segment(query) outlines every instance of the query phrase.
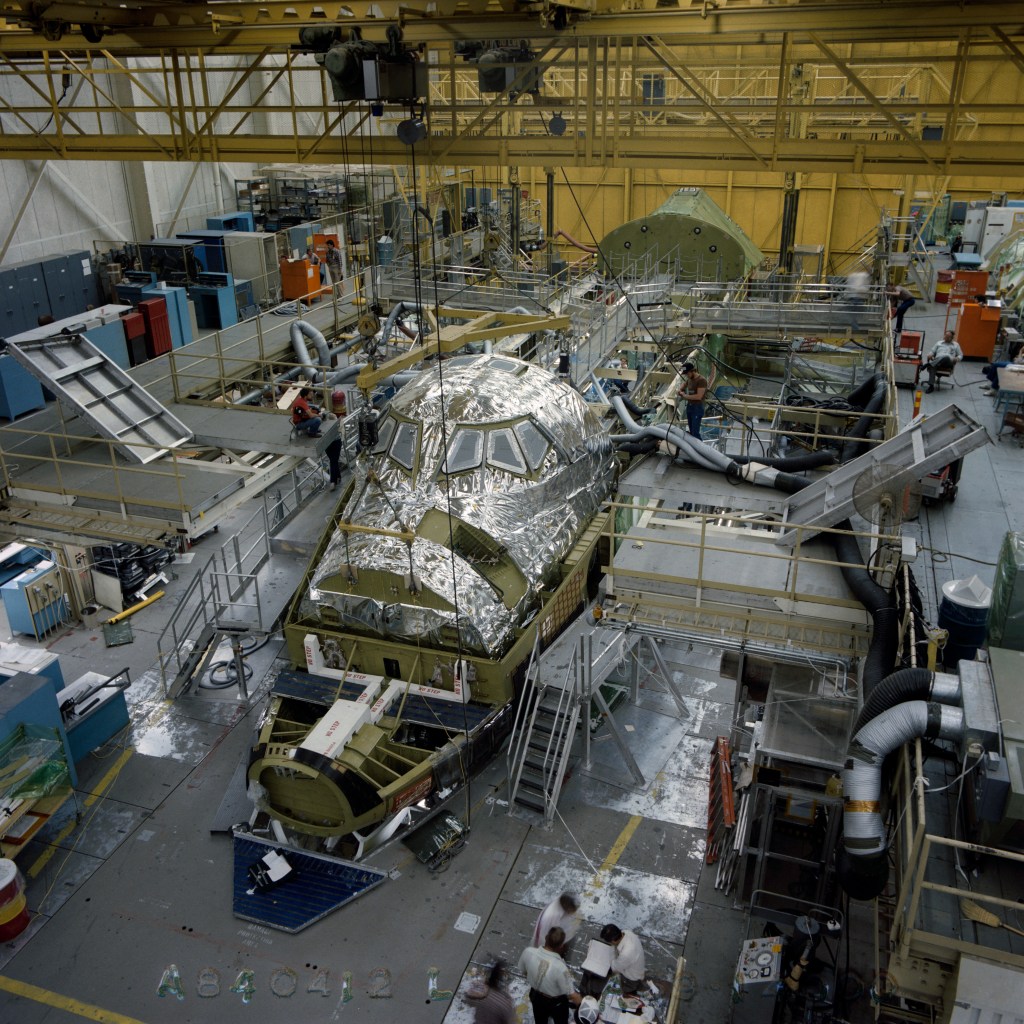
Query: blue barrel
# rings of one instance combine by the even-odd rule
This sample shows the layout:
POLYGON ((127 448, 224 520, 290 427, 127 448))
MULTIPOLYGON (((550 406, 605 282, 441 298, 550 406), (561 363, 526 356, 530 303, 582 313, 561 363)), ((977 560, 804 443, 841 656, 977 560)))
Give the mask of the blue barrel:
POLYGON ((948 631, 948 639, 942 654, 944 666, 948 669, 954 669, 960 660, 973 660, 979 647, 985 642, 992 591, 976 575, 969 579, 948 581, 942 588, 943 596, 939 606, 938 627, 948 631))
POLYGON ((727 401, 733 397, 740 389, 738 387, 727 385, 720 385, 714 389, 715 397, 722 401, 727 401))

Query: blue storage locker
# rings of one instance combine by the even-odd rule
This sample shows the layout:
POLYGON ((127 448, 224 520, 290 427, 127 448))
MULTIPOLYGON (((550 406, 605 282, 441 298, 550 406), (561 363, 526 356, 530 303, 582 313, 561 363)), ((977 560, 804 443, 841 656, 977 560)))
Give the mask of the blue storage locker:
POLYGON ((84 336, 102 352, 122 369, 127 370, 131 367, 128 355, 127 343, 122 322, 119 320, 108 324, 103 324, 84 332, 84 336))
POLYGON ((65 319, 80 312, 71 293, 68 263, 68 256, 61 254, 40 261, 41 276, 46 290, 49 312, 57 320, 65 319))
POLYGON ((103 304, 98 277, 93 271, 91 255, 86 249, 69 253, 67 255, 70 286, 77 305, 75 312, 81 312, 99 305, 103 304))
POLYGON ((0 354, 0 415, 11 421, 23 413, 43 408, 45 404, 45 398, 41 384, 11 356, 7 354, 0 354))
POLYGON ((35 318, 30 319, 20 290, 18 276, 14 265, 0 268, 0 337, 10 337, 36 327, 37 323, 35 318))
POLYGON ((26 330, 37 326, 39 317, 50 313, 48 300, 42 269, 39 261, 27 264, 15 265, 16 284, 28 321, 26 330))
POLYGON ((148 297, 163 297, 166 302, 172 339, 172 347, 176 348, 189 344, 193 341, 192 323, 189 308, 187 291, 183 288, 177 287, 168 287, 154 289, 148 297))

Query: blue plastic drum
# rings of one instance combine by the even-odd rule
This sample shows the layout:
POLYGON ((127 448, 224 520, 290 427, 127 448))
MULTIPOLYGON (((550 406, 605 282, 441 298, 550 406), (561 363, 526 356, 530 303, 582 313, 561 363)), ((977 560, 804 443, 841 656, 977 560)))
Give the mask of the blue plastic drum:
POLYGON ((942 588, 943 594, 938 613, 938 627, 948 631, 948 640, 942 653, 944 666, 948 669, 954 669, 960 660, 974 660, 979 647, 983 645, 986 639, 991 591, 976 575, 969 579, 948 581, 942 588))

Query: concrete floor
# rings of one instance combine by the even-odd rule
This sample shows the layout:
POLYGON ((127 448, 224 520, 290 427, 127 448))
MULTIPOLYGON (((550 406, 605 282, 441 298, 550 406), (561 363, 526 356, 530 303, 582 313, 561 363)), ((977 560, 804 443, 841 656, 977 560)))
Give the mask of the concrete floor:
MULTIPOLYGON (((250 741, 280 641, 250 656, 255 671, 247 702, 234 689, 193 693, 166 703, 155 663, 157 635, 198 564, 232 532, 229 523, 178 561, 165 598, 133 617, 133 643, 106 649, 100 630, 64 628, 41 645, 58 652, 68 682, 87 670, 131 670, 129 730, 78 764, 80 821, 69 805, 19 855, 33 918, 28 932, 0 948, 0 1022, 60 1024, 84 1017, 116 1024, 257 1019, 263 1024, 309 1020, 469 1022, 473 1014, 461 996, 473 971, 500 955, 515 965, 541 907, 565 888, 581 892, 585 940, 609 920, 640 932, 650 976, 670 982, 679 953, 688 959, 683 1017, 690 1024, 724 1024, 732 1014, 731 982, 739 946, 748 929, 747 910, 714 888, 714 869, 703 866, 709 755, 714 736, 728 731, 734 684, 718 675, 717 660, 685 647, 663 649, 685 695, 686 713, 681 716, 655 676, 641 670, 640 701, 617 712, 647 782, 637 787, 605 732, 596 733, 592 765, 575 764, 553 825, 507 810, 504 761, 495 761, 452 806, 471 828, 468 844, 443 873, 432 873, 399 843, 377 852, 369 862, 392 876, 383 886, 295 936, 273 931, 231 916, 231 839, 209 828, 250 741), (180 972, 185 1000, 157 994, 171 964, 180 972), (230 990, 242 970, 253 971, 255 991, 249 1004, 230 990), (429 998, 430 969, 437 968, 436 987, 455 996, 429 998)), ((943 581, 977 573, 989 584, 1003 533, 1024 528, 1020 495, 1024 452, 1005 440, 968 456, 957 502, 926 509, 907 528, 922 548, 915 568, 933 622, 943 581)), ((979 386, 981 363, 962 363, 955 373, 956 388, 924 396, 924 410, 954 401, 996 434, 998 422, 979 386)), ((299 557, 282 553, 263 571, 262 597, 283 607, 303 566, 299 557)), ((869 986, 874 962, 867 911, 855 908, 851 928, 851 969, 869 986)), ((928 343, 941 336, 945 309, 918 302, 905 326, 926 328, 928 343)), ((334 495, 319 494, 291 530, 315 537, 334 495)), ((866 991, 845 1010, 854 1023, 871 1018, 866 991)), ((522 978, 510 985, 522 1019, 530 1018, 522 978)), ((908 389, 898 399, 905 419, 914 396, 908 389)), ((577 941, 572 963, 580 963, 586 942, 577 941)))

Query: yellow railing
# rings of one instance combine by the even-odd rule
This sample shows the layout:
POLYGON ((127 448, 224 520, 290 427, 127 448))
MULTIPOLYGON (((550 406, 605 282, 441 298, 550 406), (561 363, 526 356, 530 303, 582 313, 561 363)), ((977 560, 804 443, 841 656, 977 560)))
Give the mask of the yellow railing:
MULTIPOLYGON (((179 456, 161 460, 158 464, 135 465, 126 463, 117 442, 93 436, 52 432, 9 426, 4 428, 5 441, 0 453, 0 472, 5 490, 18 494, 42 493, 103 502, 106 507, 115 502, 119 510, 107 514, 126 518, 140 514, 135 509, 143 506, 182 516, 190 511, 179 456)), ((133 441, 132 448, 160 451, 160 447, 133 441)), ((54 510, 61 511, 66 505, 54 502, 54 510)))
MULTIPOLYGON (((876 971, 878 978, 876 1017, 920 1020, 920 1013, 907 1016, 902 1011, 908 1000, 926 1005, 934 1019, 948 1011, 947 981, 956 973, 962 955, 1003 964, 1019 972, 1024 970, 1024 955, 1009 951, 1001 928, 974 924, 968 913, 981 907, 1005 922, 1008 913, 1020 911, 1019 902, 981 891, 980 883, 968 883, 964 869, 968 858, 986 857, 986 889, 998 889, 998 870, 1008 879, 1024 877, 1024 855, 957 838, 955 824, 953 837, 936 833, 948 830, 944 820, 929 821, 925 798, 929 796, 921 739, 902 747, 892 788, 899 819, 892 841, 895 852, 894 895, 886 902, 894 912, 890 923, 877 913, 876 971)), ((973 773, 967 772, 962 784, 973 786, 973 773)), ((1007 892, 1019 892, 1020 886, 1011 885, 1007 892)))

